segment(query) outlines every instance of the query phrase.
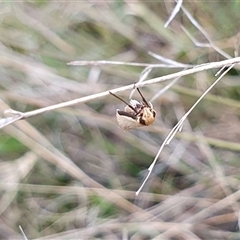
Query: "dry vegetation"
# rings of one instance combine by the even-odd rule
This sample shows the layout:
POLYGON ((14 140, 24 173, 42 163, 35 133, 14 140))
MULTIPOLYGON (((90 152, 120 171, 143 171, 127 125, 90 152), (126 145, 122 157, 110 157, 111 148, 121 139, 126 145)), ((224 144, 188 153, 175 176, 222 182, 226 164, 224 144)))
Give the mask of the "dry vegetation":
MULTIPOLYGON (((145 84, 145 80, 185 71, 189 66, 225 60, 238 56, 240 41, 238 35, 240 17, 239 13, 240 1, 184 1, 183 6, 166 29, 165 24, 173 12, 176 3, 169 1, 58 1, 11 2, 1 3, 0 46, 0 110, 1 118, 7 117, 3 112, 9 108, 22 112, 26 112, 84 97, 91 96, 86 101, 63 108, 59 108, 9 125, 0 130, 0 214, 0 239, 126 239, 139 240, 156 239, 239 239, 240 172, 239 167, 240 138, 239 103, 240 91, 238 65, 234 66, 194 109, 183 124, 183 128, 162 151, 150 176, 139 195, 135 194, 145 178, 148 169, 164 140, 173 127, 211 84, 217 79, 215 75, 220 68, 214 68, 166 81, 155 81, 145 84), (107 92, 116 89, 117 94, 127 100, 134 83, 138 84, 147 99, 151 99, 157 113, 157 118, 151 126, 125 132, 117 126, 115 115, 116 108, 123 109, 124 105, 107 92), (104 60, 108 62, 84 63, 80 66, 66 65, 72 61, 93 61, 104 60), (162 95, 158 95, 165 86, 169 86, 162 95)), ((134 99, 139 96, 134 92, 134 99)))

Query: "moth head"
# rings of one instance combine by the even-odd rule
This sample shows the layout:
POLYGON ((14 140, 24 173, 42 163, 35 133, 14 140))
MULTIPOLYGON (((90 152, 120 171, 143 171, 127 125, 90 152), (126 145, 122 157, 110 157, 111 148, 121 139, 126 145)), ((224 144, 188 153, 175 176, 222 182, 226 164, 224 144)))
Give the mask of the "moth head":
POLYGON ((144 106, 137 116, 137 121, 141 124, 147 126, 151 124, 155 119, 156 115, 156 111, 152 108, 145 106, 144 106))

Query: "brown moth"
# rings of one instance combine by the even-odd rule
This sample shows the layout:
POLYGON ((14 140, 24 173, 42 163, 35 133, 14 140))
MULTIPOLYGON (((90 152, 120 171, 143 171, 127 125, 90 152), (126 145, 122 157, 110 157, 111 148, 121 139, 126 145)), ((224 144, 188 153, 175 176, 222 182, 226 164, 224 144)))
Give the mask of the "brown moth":
POLYGON ((147 126, 151 124, 154 120, 156 115, 156 111, 154 110, 152 105, 151 102, 147 102, 138 88, 137 89, 142 99, 142 102, 135 100, 130 100, 129 104, 121 98, 110 92, 109 93, 123 102, 127 105, 124 110, 124 111, 117 109, 116 112, 117 121, 119 125, 123 130, 127 131, 138 127, 147 126))

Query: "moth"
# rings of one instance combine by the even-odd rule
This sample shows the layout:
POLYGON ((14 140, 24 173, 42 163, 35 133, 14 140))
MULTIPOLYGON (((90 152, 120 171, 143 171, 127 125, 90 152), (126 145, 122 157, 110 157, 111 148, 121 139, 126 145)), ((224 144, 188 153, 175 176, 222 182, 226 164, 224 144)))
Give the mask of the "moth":
POLYGON ((128 131, 134 128, 146 126, 150 125, 154 120, 156 116, 156 112, 153 108, 152 104, 145 99, 139 89, 137 87, 137 90, 140 95, 142 99, 142 102, 135 100, 130 100, 130 103, 128 103, 124 100, 114 94, 110 92, 109 93, 118 99, 126 104, 124 111, 117 109, 116 112, 116 116, 118 124, 123 130, 128 131))

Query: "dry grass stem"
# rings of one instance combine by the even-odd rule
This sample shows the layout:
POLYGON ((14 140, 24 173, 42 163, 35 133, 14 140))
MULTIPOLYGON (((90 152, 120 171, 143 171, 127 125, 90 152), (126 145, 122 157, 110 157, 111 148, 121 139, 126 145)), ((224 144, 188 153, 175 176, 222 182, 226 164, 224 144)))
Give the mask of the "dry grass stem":
POLYGON ((65 107, 71 106, 80 103, 86 102, 100 98, 109 95, 109 92, 116 93, 131 89, 133 89, 136 87, 141 87, 146 85, 153 84, 161 82, 175 78, 180 78, 180 77, 199 72, 230 65, 239 63, 240 61, 240 57, 236 57, 238 58, 234 58, 218 62, 214 62, 210 63, 202 64, 191 69, 184 70, 180 72, 144 81, 144 82, 133 84, 126 86, 99 93, 69 101, 57 104, 47 107, 35 110, 29 112, 25 112, 25 113, 10 109, 6 111, 6 113, 10 113, 16 116, 13 117, 0 119, 0 128, 1 128, 19 120, 24 119, 44 113, 50 111, 65 107))
POLYGON ((229 1, 222 4, 212 1, 200 1, 190 2, 178 0, 172 1, 84 1, 61 1, 30 1, 1 3, 0 46, 0 131, 0 239, 146 239, 205 240, 212 239, 239 240, 240 164, 240 128, 239 39, 239 12, 237 0, 229 1), (117 125, 116 109, 124 109, 125 103, 108 95, 112 92, 128 103, 130 99, 141 100, 136 87, 140 89, 146 100, 152 102, 156 115, 153 124, 125 132, 117 125))

